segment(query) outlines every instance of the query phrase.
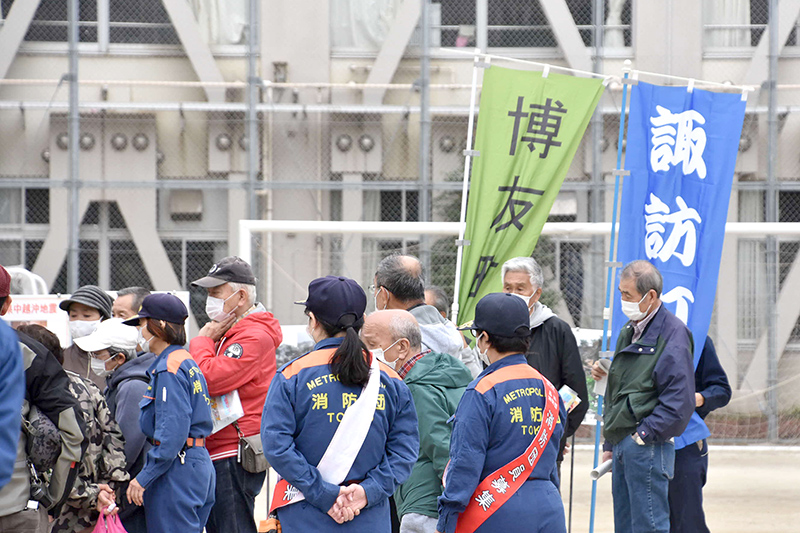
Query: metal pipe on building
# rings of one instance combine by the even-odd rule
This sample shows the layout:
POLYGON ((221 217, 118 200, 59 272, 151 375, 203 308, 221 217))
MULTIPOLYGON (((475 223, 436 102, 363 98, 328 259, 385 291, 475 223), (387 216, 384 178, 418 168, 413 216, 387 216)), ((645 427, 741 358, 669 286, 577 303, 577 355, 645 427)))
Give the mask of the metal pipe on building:
MULTIPOLYGON (((420 141, 419 164, 419 177, 421 184, 418 209, 420 222, 427 222, 431 220, 431 190, 430 186, 431 176, 431 124, 430 101, 430 33, 431 28, 430 11, 430 0, 421 0, 422 4, 421 9, 420 22, 422 37, 421 41, 420 74, 420 141)), ((431 257, 430 240, 427 235, 422 235, 420 242, 420 259, 425 270, 429 273, 431 272, 431 257)))
MULTIPOLYGON (((267 116, 267 138, 264 145, 269 147, 265 175, 265 186, 267 186, 266 209, 266 221, 272 221, 274 216, 274 190, 269 188, 274 182, 274 114, 271 110, 267 116)), ((267 234, 266 243, 265 265, 266 291, 265 305, 268 311, 274 312, 274 295, 273 284, 274 280, 273 251, 273 237, 271 233, 267 234)), ((274 102, 274 92, 271 87, 267 89, 267 100, 271 106, 274 102)), ((251 241, 249 233, 247 236, 247 244, 249 249, 251 241)), ((240 234, 242 226, 240 220, 240 234)))
POLYGON ((258 177, 259 167, 260 137, 258 133, 258 119, 257 112, 258 98, 261 82, 258 76, 258 69, 257 60, 259 56, 259 0, 249 0, 248 7, 249 29, 247 61, 248 75, 247 98, 247 118, 248 160, 247 170, 248 176, 248 219, 261 218, 257 212, 257 199, 255 193, 255 184, 258 177))
MULTIPOLYGON (((778 125, 777 108, 777 87, 779 46, 778 33, 778 0, 769 0, 769 25, 768 29, 769 41, 767 90, 768 88, 768 146, 767 169, 767 185, 765 202, 766 222, 778 223, 777 172, 778 125)), ((778 321, 777 301, 778 297, 778 244, 776 236, 770 235, 767 239, 766 268, 767 304, 768 313, 767 322, 767 395, 768 417, 768 440, 777 441, 779 436, 777 387, 778 343, 777 335, 778 321)))
POLYGON ((80 128, 78 72, 78 21, 79 7, 78 0, 68 0, 68 32, 69 72, 67 76, 69 81, 68 141, 69 173, 68 231, 67 284, 68 292, 73 293, 79 286, 79 233, 80 229, 79 196, 79 142, 80 128))
MULTIPOLYGON (((601 144, 604 138, 604 120, 602 110, 597 107, 592 117, 592 173, 591 177, 592 187, 590 191, 590 214, 589 221, 594 222, 601 222, 605 217, 603 205, 604 175, 602 165, 602 151, 601 144)), ((594 24, 594 56, 593 71, 601 74, 603 67, 603 50, 605 13, 604 15, 605 0, 594 0, 593 20, 594 24)), ((602 304, 604 295, 602 283, 592 283, 591 301, 586 303, 590 313, 588 325, 581 322, 582 327, 587 327, 602 328, 602 304)), ((591 241, 590 265, 590 272, 602 272, 603 263, 604 237, 593 237, 591 241)), ((570 507, 569 529, 571 532, 571 509, 570 507)))

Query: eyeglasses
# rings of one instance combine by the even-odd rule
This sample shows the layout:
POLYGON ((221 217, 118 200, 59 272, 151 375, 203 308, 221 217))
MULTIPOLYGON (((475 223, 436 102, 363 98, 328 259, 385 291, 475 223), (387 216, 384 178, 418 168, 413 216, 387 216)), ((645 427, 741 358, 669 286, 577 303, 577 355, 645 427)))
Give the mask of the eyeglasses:
POLYGON ((371 284, 368 288, 369 292, 374 295, 376 291, 379 287, 375 287, 377 286, 375 284, 371 284))

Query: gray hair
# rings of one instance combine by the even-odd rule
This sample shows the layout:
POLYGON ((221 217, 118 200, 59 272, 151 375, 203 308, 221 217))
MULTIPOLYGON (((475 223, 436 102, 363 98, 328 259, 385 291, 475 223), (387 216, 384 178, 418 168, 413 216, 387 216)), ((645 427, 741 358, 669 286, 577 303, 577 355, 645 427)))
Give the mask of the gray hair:
POLYGON ((419 352, 421 348, 422 339, 419 325, 414 318, 403 314, 403 315, 392 317, 389 324, 389 332, 393 342, 403 338, 407 338, 413 351, 419 352))
POLYGON ((536 261, 531 257, 518 257, 507 260, 503 265, 501 271, 503 280, 508 272, 523 272, 529 275, 531 283, 535 289, 542 288, 544 282, 542 269, 536 261))
POLYGON ((434 299, 433 305, 440 313, 444 313, 445 315, 449 315, 450 307, 450 301, 448 295, 443 288, 433 285, 432 285, 425 288, 425 291, 429 291, 433 293, 434 299))
POLYGON ((379 263, 375 274, 376 282, 376 289, 383 287, 390 292, 401 302, 409 302, 424 301, 424 284, 425 274, 423 266, 416 257, 394 254, 386 257, 379 263), (404 258, 412 258, 416 266, 410 268, 404 262, 404 258))
POLYGON ((663 279, 659 270, 651 263, 645 260, 634 260, 626 265, 621 272, 620 279, 634 279, 636 283, 636 288, 640 295, 644 295, 651 290, 655 290, 659 298, 661 296, 663 285, 663 279))
POLYGON ((150 295, 150 291, 142 287, 134 286, 121 289, 117 292, 117 298, 129 295, 133 295, 131 308, 134 313, 138 312, 140 309, 144 298, 150 295))
POLYGON ((135 348, 121 348, 113 346, 109 346, 107 350, 108 350, 109 354, 113 354, 115 355, 121 353, 125 356, 125 362, 129 361, 137 357, 137 352, 135 348))
POLYGON ((233 282, 228 282, 228 284, 231 288, 234 293, 240 290, 244 290, 247 295, 247 303, 251 306, 255 304, 257 295, 255 285, 233 282))

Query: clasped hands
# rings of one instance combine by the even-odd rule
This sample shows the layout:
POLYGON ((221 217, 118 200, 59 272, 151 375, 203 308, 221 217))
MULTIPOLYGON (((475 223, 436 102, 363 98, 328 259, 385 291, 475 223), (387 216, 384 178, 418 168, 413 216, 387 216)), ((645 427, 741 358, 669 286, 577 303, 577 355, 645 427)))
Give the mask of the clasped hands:
POLYGON ((367 498, 364 489, 358 484, 352 484, 346 487, 340 487, 340 491, 336 501, 328 512, 328 515, 339 524, 349 521, 360 514, 360 510, 364 508, 367 504, 367 498))

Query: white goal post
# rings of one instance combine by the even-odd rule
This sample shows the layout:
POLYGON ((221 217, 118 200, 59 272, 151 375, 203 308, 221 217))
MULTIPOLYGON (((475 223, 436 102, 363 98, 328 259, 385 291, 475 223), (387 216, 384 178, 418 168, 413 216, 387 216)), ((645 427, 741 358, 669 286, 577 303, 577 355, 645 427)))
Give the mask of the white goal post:
MULTIPOLYGON (((288 220, 249 220, 241 219, 239 223, 239 256, 247 262, 252 262, 252 253, 251 236, 260 233, 287 232, 296 233, 347 234, 416 235, 458 235, 461 223, 457 222, 402 222, 356 221, 288 220)), ((770 223, 728 222, 725 229, 726 235, 755 237, 774 236, 800 236, 800 223, 770 223)), ((611 222, 590 223, 586 222, 552 222, 544 225, 541 235, 594 236, 609 236, 611 231, 611 222)))

